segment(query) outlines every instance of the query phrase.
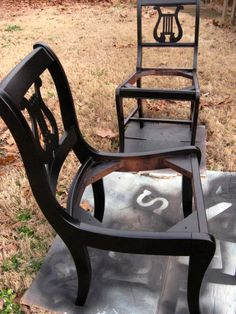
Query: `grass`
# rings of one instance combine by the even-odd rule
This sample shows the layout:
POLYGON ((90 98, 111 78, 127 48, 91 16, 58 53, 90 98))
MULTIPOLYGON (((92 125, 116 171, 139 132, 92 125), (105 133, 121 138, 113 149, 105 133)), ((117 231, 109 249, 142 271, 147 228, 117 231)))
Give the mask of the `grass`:
MULTIPOLYGON (((73 92, 78 117, 82 133, 93 147, 115 152, 118 145, 118 138, 102 138, 96 134, 96 126, 118 132, 114 100, 114 89, 135 69, 136 51, 136 10, 134 5, 117 4, 113 6, 108 4, 95 5, 79 4, 48 7, 44 6, 40 9, 25 9, 12 16, 0 16, 0 37, 1 57, 0 80, 8 73, 10 69, 32 49, 33 43, 40 40, 46 42, 55 50, 65 69, 73 92)), ((5 302, 0 313, 22 313, 17 300, 28 287, 41 265, 43 259, 55 235, 38 208, 33 198, 16 148, 0 120, 1 141, 0 146, 1 157, 11 154, 17 159, 15 163, 0 167, 0 217, 1 225, 0 242, 2 246, 0 253, 0 298, 5 302)), ((236 31, 235 27, 227 28, 214 27, 208 11, 206 15, 203 10, 201 25, 198 72, 201 89, 201 100, 200 121, 207 126, 207 168, 215 170, 235 171, 236 145, 235 141, 236 127, 235 101, 236 97, 235 71, 236 31)), ((57 195, 62 205, 66 200, 69 177, 78 166, 73 158, 67 163, 67 167, 61 175, 61 183, 58 189, 57 195)), ((183 114, 182 104, 165 107, 148 102, 147 107, 150 115, 158 114, 163 115, 183 114)), ((45 96, 51 108, 56 108, 55 93, 50 84, 45 96)), ((165 50, 159 62, 164 64, 171 60, 181 61, 180 54, 169 56, 165 50)), ((156 18, 147 11, 144 24, 147 31, 156 18)), ((189 27, 192 17, 190 12, 184 15, 184 24, 189 27)), ((150 55, 147 51, 146 59, 153 63, 158 59, 156 55, 150 55)), ((170 83, 164 80, 158 84, 170 83)), ((182 82, 176 81, 177 86, 182 82)), ((58 112, 54 110, 56 117, 58 112)))
POLYGON ((15 294, 12 289, 8 288, 9 289, 4 289, 0 290, 0 299, 2 299, 4 303, 4 307, 1 311, 1 314, 21 314, 25 313, 21 310, 20 305, 15 302, 16 295, 15 294))
POLYGON ((9 32, 22 31, 22 28, 18 25, 14 25, 16 24, 12 25, 8 25, 5 29, 5 31, 9 32))
POLYGON ((9 259, 4 260, 2 266, 2 271, 5 272, 12 270, 18 271, 20 267, 22 259, 23 259, 23 256, 18 254, 14 255, 9 259))
POLYGON ((18 214, 17 215, 17 219, 20 221, 24 222, 29 221, 32 217, 31 212, 30 214, 30 210, 26 209, 24 210, 18 214))

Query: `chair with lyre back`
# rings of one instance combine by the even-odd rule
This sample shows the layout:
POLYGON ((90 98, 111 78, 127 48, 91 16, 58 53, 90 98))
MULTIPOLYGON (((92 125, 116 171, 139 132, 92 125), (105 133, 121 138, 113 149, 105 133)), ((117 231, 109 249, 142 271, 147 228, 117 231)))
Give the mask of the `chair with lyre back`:
MULTIPOLYGON (((192 145, 196 145, 196 137, 198 118, 200 93, 197 75, 197 66, 199 31, 200 0, 138 0, 137 7, 137 58, 136 71, 126 80, 117 87, 116 92, 116 106, 118 119, 120 139, 120 151, 148 151, 149 147, 164 148, 168 141, 163 135, 162 126, 165 128, 173 126, 183 127, 187 134, 185 138, 181 138, 178 142, 185 142, 192 145), (154 116, 150 117, 145 113, 146 108, 143 99, 159 101, 166 106, 173 107, 173 103, 180 102, 189 104, 189 112, 187 109, 187 117, 183 118, 179 118, 175 116, 175 110, 173 116, 166 118, 154 116), (143 58, 146 54, 154 56, 160 66, 145 66, 143 58), (134 108, 124 113, 124 99, 134 99, 137 101, 134 108), (189 28, 187 30, 185 17, 180 18, 189 7, 191 9, 192 21, 189 28), (179 86, 173 87, 172 80, 179 80, 179 86), (166 66, 161 66, 167 53, 170 60, 164 62, 166 66), (148 34, 149 29, 145 25, 152 24, 152 34, 148 34), (150 15, 146 22, 145 17, 148 13, 144 10, 149 10, 150 15), (155 139, 154 143, 146 141, 149 137, 155 139), (177 58, 180 65, 172 67, 177 58), (165 86, 162 84, 165 78, 169 80, 165 86), (157 128, 156 133, 153 130, 153 136, 147 133, 152 133, 152 129, 157 128), (132 140, 138 144, 136 146, 131 144, 132 140), (150 80, 158 79, 154 83, 150 83, 150 80), (186 59, 190 62, 186 66, 186 59), (178 59, 175 55, 178 51, 178 59)), ((174 142, 179 140, 171 135, 172 141, 168 147, 179 145, 174 142)), ((178 127, 173 133, 178 132, 178 127)))

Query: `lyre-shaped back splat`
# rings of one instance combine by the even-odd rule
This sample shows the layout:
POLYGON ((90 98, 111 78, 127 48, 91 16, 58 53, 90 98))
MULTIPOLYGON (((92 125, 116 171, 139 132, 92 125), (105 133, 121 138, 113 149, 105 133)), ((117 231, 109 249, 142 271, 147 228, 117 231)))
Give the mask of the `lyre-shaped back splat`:
POLYGON ((20 105, 20 109, 22 110, 26 109, 28 112, 30 117, 32 128, 32 132, 35 138, 38 151, 45 163, 47 163, 51 161, 59 143, 59 138, 57 125, 54 117, 52 113, 45 104, 43 100, 41 95, 40 88, 42 86, 42 82, 39 77, 34 84, 35 91, 28 101, 25 97, 20 105), (44 143, 43 148, 41 144, 41 138, 44 143))
POLYGON ((170 36, 169 37, 169 42, 172 43, 178 42, 182 37, 183 35, 183 31, 180 23, 178 18, 178 14, 180 10, 184 9, 183 5, 178 5, 174 13, 162 13, 160 6, 155 6, 154 9, 158 11, 158 19, 153 31, 153 36, 156 41, 161 43, 165 43, 166 41, 166 35, 170 36), (175 37, 175 33, 173 30, 173 24, 174 18, 176 23, 178 31, 178 33, 175 37), (159 37, 158 35, 158 28, 161 22, 162 20, 163 29, 162 33, 161 31, 159 37))

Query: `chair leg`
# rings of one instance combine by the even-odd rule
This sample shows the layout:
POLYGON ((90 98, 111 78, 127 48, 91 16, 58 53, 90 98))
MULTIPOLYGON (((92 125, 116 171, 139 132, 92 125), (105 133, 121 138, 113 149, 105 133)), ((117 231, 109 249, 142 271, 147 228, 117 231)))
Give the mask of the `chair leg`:
POLYGON ((188 304, 190 314, 199 314, 201 313, 200 308, 200 290, 203 278, 206 271, 214 255, 215 249, 213 245, 209 250, 208 252, 206 249, 203 256, 203 253, 190 256, 189 266, 187 294, 188 304))
MULTIPOLYGON (((137 99, 137 103, 138 109, 139 118, 142 118, 143 116, 142 100, 143 99, 137 99)), ((139 87, 140 89, 141 85, 141 79, 140 77, 137 81, 137 87, 139 87)), ((140 127, 141 129, 144 125, 143 121, 140 121, 140 127)))
POLYGON ((195 99, 197 100, 192 104, 191 103, 191 107, 193 104, 192 117, 192 126, 191 141, 191 145, 195 145, 196 138, 197 126, 198 121, 199 105, 199 99, 195 99))
POLYGON ((121 96, 120 98, 119 89, 117 89, 116 92, 116 108, 118 121, 119 133, 119 150, 120 152, 124 152, 124 141, 125 131, 124 120, 123 105, 123 101, 121 96))
MULTIPOLYGON (((144 117, 143 116, 142 100, 143 99, 137 99, 138 113, 140 118, 144 117)), ((140 122, 140 128, 143 128, 144 124, 143 121, 140 120, 139 124, 140 122)))
POLYGON ((70 252, 74 261, 77 273, 78 284, 78 288, 76 301, 76 305, 80 305, 81 306, 85 304, 89 290, 91 279, 91 266, 88 252, 86 247, 82 246, 78 245, 71 247, 73 246, 69 246, 70 252))
MULTIPOLYGON (((190 115, 190 120, 192 120, 194 107, 194 101, 191 101, 190 115)), ((192 126, 191 125, 191 127, 192 127, 192 126)))
POLYGON ((185 176, 182 176, 182 204, 184 217, 186 217, 192 213, 193 197, 192 186, 191 181, 192 180, 185 176))
POLYGON ((102 222, 104 214, 105 206, 105 195, 103 181, 101 178, 100 180, 99 180, 92 184, 94 199, 94 217, 100 221, 102 222))

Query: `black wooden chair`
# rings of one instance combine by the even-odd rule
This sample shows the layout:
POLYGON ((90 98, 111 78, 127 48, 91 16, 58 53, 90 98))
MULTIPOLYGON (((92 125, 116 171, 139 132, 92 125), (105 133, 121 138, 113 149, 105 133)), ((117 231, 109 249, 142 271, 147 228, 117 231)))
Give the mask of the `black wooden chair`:
MULTIPOLYGON (((195 145, 197 125, 198 119, 200 91, 197 76, 197 64, 198 50, 199 22, 200 0, 137 0, 137 58, 136 71, 126 80, 117 87, 116 92, 116 107, 118 118, 120 141, 120 151, 130 151, 125 148, 125 138, 132 138, 136 139, 145 137, 145 131, 135 129, 131 134, 126 133, 126 129, 130 126, 138 124, 141 129, 153 122, 190 126, 189 144, 195 145), (151 49, 156 53, 159 48, 159 61, 161 61, 162 54, 164 48, 170 48, 173 53, 173 48, 179 48, 192 49, 193 60, 192 67, 188 68, 152 67, 143 67, 143 50, 151 49), (142 104, 142 99, 170 100, 175 101, 184 101, 190 103, 190 113, 188 119, 170 119, 152 118, 145 116, 142 104), (176 77, 185 79, 187 86, 182 86, 178 88, 171 87, 167 88, 156 87, 142 86, 142 80, 148 77, 167 77, 172 78, 176 77), (152 7, 157 11, 158 18, 153 30, 152 40, 143 38, 143 8, 152 7), (184 36, 185 34, 179 19, 179 15, 188 5, 195 6, 195 21, 192 35, 184 36), (137 104, 133 110, 125 117, 124 112, 124 104, 123 99, 137 99, 137 104), (174 10, 171 12, 162 11, 170 8, 174 10)), ((185 60, 185 55, 183 55, 181 60, 185 60)), ((149 149, 142 148, 145 152, 149 149)), ((159 129, 156 133, 160 133, 159 129)), ((167 103, 171 106, 173 104, 167 103)))
POLYGON ((47 45, 40 43, 36 43, 32 52, 19 63, 0 84, 0 115, 14 137, 21 155, 34 197, 46 218, 68 247, 76 267, 78 278, 78 292, 76 303, 81 306, 85 303, 89 289, 91 276, 91 268, 87 247, 92 247, 104 250, 142 254, 184 256, 190 256, 188 280, 188 305, 191 313, 199 313, 199 291, 204 274, 214 254, 215 248, 214 239, 208 232, 199 172, 200 151, 193 146, 165 151, 155 151, 148 153, 106 153, 97 151, 88 145, 81 135, 77 121, 70 88, 64 71, 57 57, 47 45), (105 195, 102 178, 113 171, 136 171, 163 168, 167 167, 174 169, 183 175, 183 220, 166 232, 149 232, 125 230, 114 230, 103 226, 102 222, 104 214, 105 195), (67 207, 63 208, 59 203, 56 197, 56 188, 60 170, 70 150, 74 152, 81 164, 72 181, 68 196, 67 207), (41 87, 48 87, 43 84, 44 72, 49 72, 54 82, 58 96, 62 121, 64 128, 64 134, 60 139, 56 119, 45 103, 41 91, 41 87), (94 214, 84 211, 80 205, 81 198, 87 185, 92 185, 94 197, 94 214), (196 213, 192 214, 192 202, 196 213))

